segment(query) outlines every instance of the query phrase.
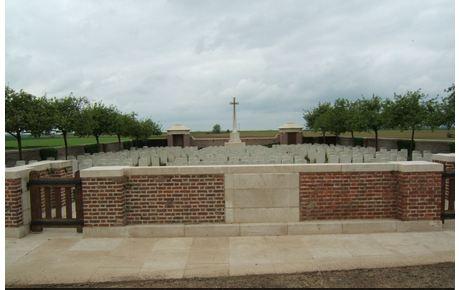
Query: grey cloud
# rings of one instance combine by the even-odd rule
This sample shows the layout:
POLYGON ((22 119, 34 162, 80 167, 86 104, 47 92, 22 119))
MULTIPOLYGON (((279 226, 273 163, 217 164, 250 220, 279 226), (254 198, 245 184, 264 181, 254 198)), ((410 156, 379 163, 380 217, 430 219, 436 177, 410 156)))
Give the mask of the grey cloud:
POLYGON ((332 101, 339 97, 356 98, 373 94, 390 97, 395 92, 421 88, 430 95, 438 95, 454 81, 454 2, 450 0, 421 0, 415 1, 377 0, 245 1, 198 1, 44 0, 39 1, 7 0, 6 5, 6 83, 15 88, 22 88, 38 95, 63 96, 70 92, 116 105, 125 112, 136 111, 142 117, 150 117, 167 127, 173 123, 183 123, 195 130, 207 130, 216 122, 228 129, 231 125, 230 97, 234 95, 240 99, 239 122, 241 129, 274 129, 286 121, 302 122, 301 113, 321 101, 332 101))

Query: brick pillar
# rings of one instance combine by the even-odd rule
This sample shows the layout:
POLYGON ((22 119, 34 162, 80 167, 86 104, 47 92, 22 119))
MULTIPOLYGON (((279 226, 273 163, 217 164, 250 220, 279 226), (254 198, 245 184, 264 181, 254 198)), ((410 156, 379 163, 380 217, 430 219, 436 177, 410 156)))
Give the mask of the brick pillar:
POLYGON ((23 225, 22 199, 22 182, 21 178, 14 178, 10 179, 6 179, 5 182, 5 227, 18 227, 23 225))
POLYGON ((303 135, 302 130, 301 132, 297 132, 297 144, 302 144, 303 142, 303 135))
POLYGON ((83 198, 84 210, 84 225, 89 227, 96 226, 122 226, 126 224, 125 209, 125 188, 126 178, 122 176, 108 177, 82 177, 83 198))
POLYGON ((184 137, 184 147, 188 147, 191 146, 191 138, 190 134, 185 134, 184 137))
POLYGON ((168 135, 167 138, 167 145, 168 147, 172 147, 173 145, 173 137, 172 135, 168 135))
POLYGON ((434 172, 398 172, 398 194, 397 198, 398 210, 398 218, 401 220, 439 220, 441 212, 441 172, 436 171, 434 172))

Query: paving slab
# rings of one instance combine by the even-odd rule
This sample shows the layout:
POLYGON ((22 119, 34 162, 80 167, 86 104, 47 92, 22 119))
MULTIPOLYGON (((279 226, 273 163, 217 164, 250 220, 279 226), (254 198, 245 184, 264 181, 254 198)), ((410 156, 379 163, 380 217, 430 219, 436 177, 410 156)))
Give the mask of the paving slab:
POLYGON ((85 238, 81 235, 46 230, 40 234, 29 235, 21 239, 6 238, 6 285, 26 285, 70 283, 88 283, 93 282, 202 277, 236 276, 254 274, 296 273, 300 272, 357 269, 421 265, 446 262, 454 262, 454 231, 449 231, 358 234, 292 235, 270 236, 150 238, 85 238))

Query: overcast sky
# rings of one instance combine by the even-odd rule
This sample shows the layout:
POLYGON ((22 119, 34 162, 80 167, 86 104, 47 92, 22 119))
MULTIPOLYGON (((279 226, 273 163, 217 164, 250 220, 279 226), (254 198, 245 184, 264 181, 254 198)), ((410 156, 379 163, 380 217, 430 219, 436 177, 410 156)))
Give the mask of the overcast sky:
POLYGON ((232 112, 229 103, 233 95, 239 99, 238 120, 240 130, 257 129, 273 129, 290 120, 303 124, 302 112, 322 101, 345 97, 354 98, 374 94, 389 98, 396 92, 420 89, 434 97, 454 82, 454 0, 362 0, 234 1, 196 0, 170 1, 138 0, 134 1, 42 0, 6 0, 6 83, 16 89, 23 89, 37 95, 64 96, 70 93, 117 106, 124 112, 136 111, 141 117, 149 117, 159 122, 166 128, 175 123, 181 123, 195 130, 208 130, 217 122, 225 129, 230 128, 232 112))

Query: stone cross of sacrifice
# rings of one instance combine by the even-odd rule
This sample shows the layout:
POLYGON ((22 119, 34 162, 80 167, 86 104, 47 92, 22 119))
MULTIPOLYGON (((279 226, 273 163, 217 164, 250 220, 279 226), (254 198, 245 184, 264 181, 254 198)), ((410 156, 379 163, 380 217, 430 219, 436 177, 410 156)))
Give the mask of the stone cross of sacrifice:
POLYGON ((233 101, 229 104, 233 106, 233 132, 236 132, 237 130, 236 111, 236 105, 240 104, 237 101, 236 103, 236 99, 237 98, 233 97, 233 101))

